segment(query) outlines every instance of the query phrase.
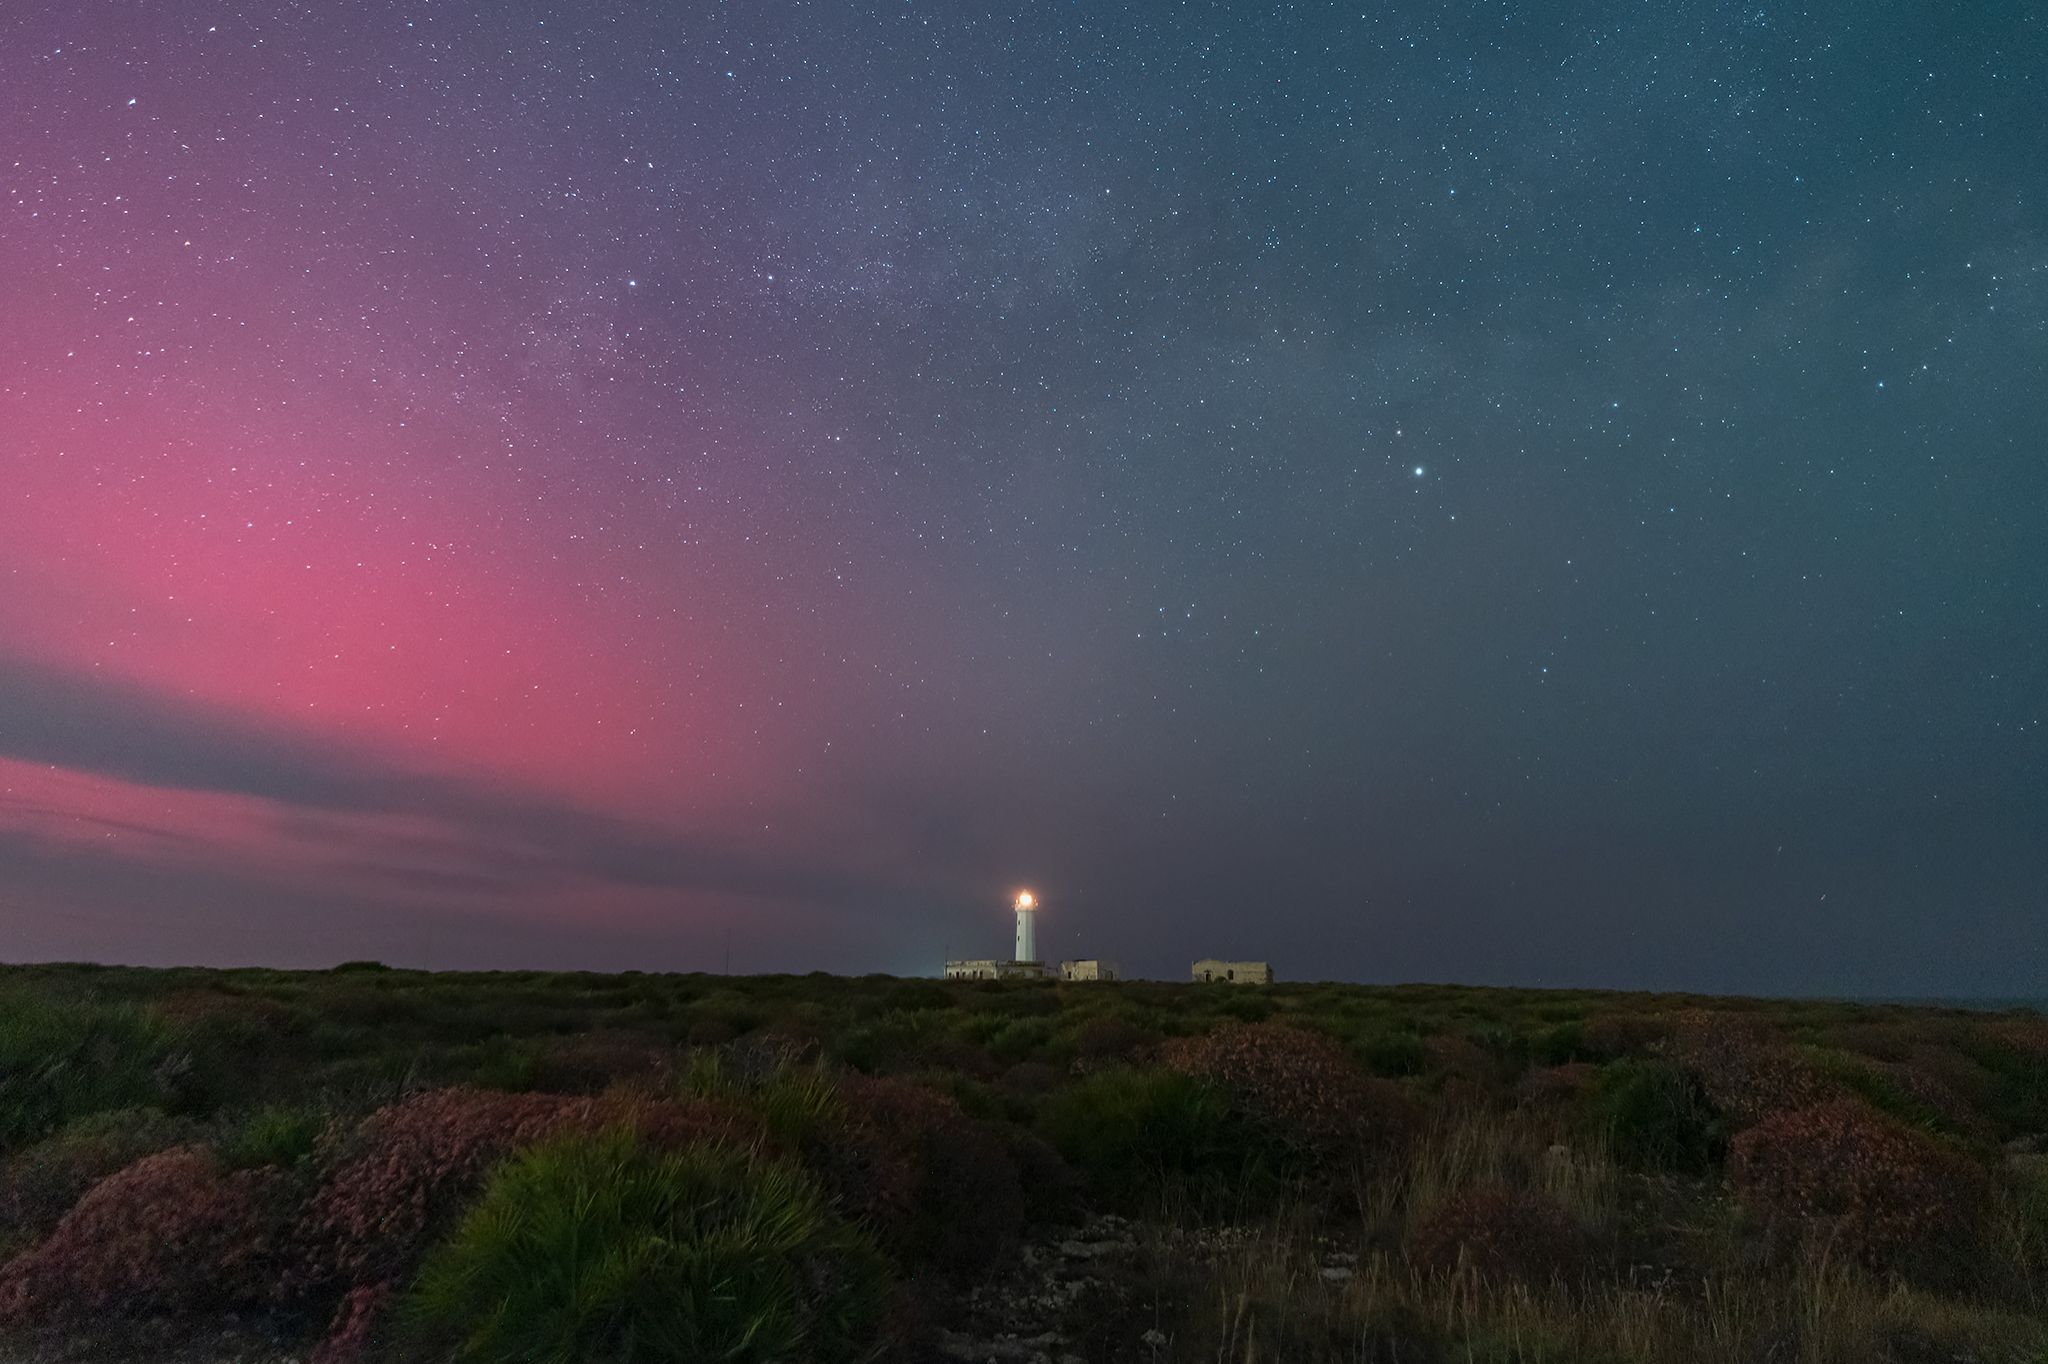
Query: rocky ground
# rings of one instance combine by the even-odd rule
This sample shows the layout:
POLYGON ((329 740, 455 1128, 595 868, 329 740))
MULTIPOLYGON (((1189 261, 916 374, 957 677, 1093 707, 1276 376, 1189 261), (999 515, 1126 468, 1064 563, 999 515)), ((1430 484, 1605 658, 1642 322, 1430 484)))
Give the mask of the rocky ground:
MULTIPOLYGON (((1111 1215, 1101 1215, 1024 1248, 1013 1269, 1005 1278, 971 1292, 955 1325, 938 1333, 938 1358, 963 1364, 1106 1364, 1163 1358, 1171 1339, 1155 1317, 1158 1304, 1144 1291, 1148 1267, 1167 1257, 1185 1266, 1243 1253, 1254 1234, 1246 1227, 1175 1228, 1165 1232, 1111 1215)), ((1321 1276, 1334 1286, 1353 1277, 1356 1256, 1330 1248, 1322 1256, 1321 1276)))

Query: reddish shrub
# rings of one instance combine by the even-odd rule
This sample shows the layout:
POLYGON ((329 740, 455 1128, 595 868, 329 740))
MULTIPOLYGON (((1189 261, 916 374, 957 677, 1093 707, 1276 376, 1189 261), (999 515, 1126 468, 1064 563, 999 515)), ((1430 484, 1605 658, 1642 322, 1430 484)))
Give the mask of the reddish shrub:
POLYGON ((1530 1069, 1516 1085, 1516 1098, 1521 1105, 1532 1107, 1548 1107, 1568 1104, 1576 1101, 1590 1091, 1598 1079, 1600 1068, 1588 1062, 1571 1062, 1562 1065, 1530 1069))
POLYGON ((1075 1055, 1087 1062, 1121 1061, 1130 1059, 1148 1046, 1153 1040, 1153 1036, 1126 1019, 1112 1014, 1089 1017, 1074 1032, 1075 1055))
POLYGON ((1168 1068, 1216 1081, 1228 1089, 1243 1112, 1284 1141, 1330 1160, 1399 1147, 1410 1138, 1419 1122, 1414 1102, 1394 1083, 1367 1075, 1337 1044, 1325 1037, 1276 1023, 1224 1026, 1204 1036, 1173 1040, 1162 1048, 1161 1059, 1168 1068))
POLYGON ((1875 1267, 1934 1270, 1945 1264, 1961 1271, 1960 1255, 1976 1243, 1992 1191, 1983 1168, 1934 1137, 1886 1116, 1858 1100, 1838 1100, 1771 1116, 1737 1137, 1731 1151, 1729 1173, 1742 1203, 1781 1231, 1826 1237, 1833 1246, 1875 1267))
POLYGON ((1571 1280, 1583 1272, 1588 1256, 1588 1237, 1564 1208, 1540 1194, 1498 1186, 1484 1186, 1456 1195, 1412 1231, 1407 1250, 1412 1262, 1428 1273, 1450 1273, 1462 1266, 1484 1277, 1542 1284, 1555 1279, 1571 1280))
POLYGON ((396 1292, 396 1286, 388 1283, 355 1286, 347 1292, 335 1313, 327 1334, 310 1355, 310 1364, 351 1364, 367 1352, 375 1332, 396 1292))
POLYGON ((1059 1068, 1048 1063, 1033 1061, 1022 1061, 1008 1068, 999 1079, 1000 1086, 1006 1093, 1026 1097, 1040 1097, 1051 1092, 1063 1082, 1065 1075, 1059 1068))
POLYGON ((2010 1017, 1997 1020, 1985 1026, 1982 1031, 1995 1045, 2038 1063, 2048 1064, 2048 1019, 2037 1017, 2010 1017))
POLYGON ((319 1157, 327 1172, 295 1233, 295 1261, 280 1290, 287 1295, 338 1290, 348 1293, 329 1336, 328 1355, 369 1330, 364 1318, 382 1298, 380 1291, 404 1281, 431 1242, 493 1166, 516 1151, 567 1130, 631 1126, 649 1143, 678 1146, 701 1139, 759 1142, 759 1128, 726 1108, 709 1103, 657 1103, 616 1096, 584 1098, 454 1088, 426 1093, 379 1110, 353 1131, 330 1139, 319 1157))
POLYGON ((1669 1013, 1631 1011, 1596 1015, 1585 1020, 1581 1027, 1580 1045, 1586 1054, 1605 1059, 1618 1059, 1625 1056, 1639 1055, 1666 1041, 1673 1031, 1673 1018, 1669 1013))
POLYGON ((949 1097, 903 1080, 849 1075, 840 1084, 850 1129, 835 1136, 845 1149, 822 1174, 853 1208, 867 1216, 884 1244, 910 1264, 928 1266, 959 1279, 979 1274, 1002 1258, 1018 1240, 1024 1222, 1025 1202, 1017 1166, 1001 1133, 965 1115, 949 1097), (843 1184, 851 1166, 866 1187, 851 1190, 843 1184))
POLYGON ((1776 1112, 1807 1107, 1842 1096, 1842 1088, 1810 1065, 1755 1021, 1739 1015, 1702 1010, 1688 1010, 1678 1016, 1669 1045, 1672 1059, 1696 1079, 1714 1107, 1737 1127, 1748 1126, 1776 1112))
POLYGON ((1434 1070, 1453 1077, 1490 1084, 1500 1081, 1500 1067, 1493 1054, 1470 1038, 1452 1034, 1439 1034, 1426 1039, 1424 1046, 1434 1070))
POLYGON ((592 1030, 546 1041, 536 1061, 535 1088, 549 1092, 596 1093, 620 1081, 659 1081, 673 1069, 673 1052, 658 1039, 643 1033, 618 1030, 592 1030))
POLYGON ((188 1145, 149 1156, 96 1184, 41 1243, 0 1269, 0 1321, 18 1325, 73 1325, 115 1317, 134 1317, 221 1310, 259 1299, 267 1276, 250 1272, 274 1250, 277 1220, 268 1194, 275 1177, 267 1172, 224 1173, 206 1148, 188 1145))
POLYGON ((1938 1121, 1942 1129, 1969 1140, 1990 1143, 1997 1139, 1997 1126, 1980 1111, 1976 1103, 1960 1089, 1955 1081, 1969 1082, 1939 1056, 1930 1058, 1923 1054, 1932 1049, 1919 1048, 1912 1059, 1896 1064, 1869 1062, 1905 1098, 1938 1121))
POLYGON ((201 1133, 197 1123, 146 1109, 98 1113, 77 1119, 52 1136, 10 1158, 0 1170, 0 1234, 10 1248, 20 1248, 47 1234, 93 1185, 148 1155, 196 1140, 201 1133))
POLYGON ((947 1034, 937 1034, 921 1042, 916 1049, 917 1060, 926 1067, 961 1074, 977 1080, 991 1080, 998 1074, 1001 1068, 984 1048, 963 1038, 947 1034))

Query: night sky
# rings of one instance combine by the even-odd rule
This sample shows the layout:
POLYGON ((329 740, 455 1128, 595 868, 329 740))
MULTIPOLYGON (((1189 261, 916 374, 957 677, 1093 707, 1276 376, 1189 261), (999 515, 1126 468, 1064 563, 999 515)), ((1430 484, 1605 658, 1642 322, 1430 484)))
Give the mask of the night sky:
POLYGON ((1178 977, 1196 955, 1271 958, 1282 977, 1931 996, 2043 994, 2048 957, 2048 17, 2038 5, 871 3, 14 3, 0 13, 0 956, 10 960, 721 969, 934 972, 942 956, 1005 953, 1015 889, 1042 894, 1042 948, 1178 977))

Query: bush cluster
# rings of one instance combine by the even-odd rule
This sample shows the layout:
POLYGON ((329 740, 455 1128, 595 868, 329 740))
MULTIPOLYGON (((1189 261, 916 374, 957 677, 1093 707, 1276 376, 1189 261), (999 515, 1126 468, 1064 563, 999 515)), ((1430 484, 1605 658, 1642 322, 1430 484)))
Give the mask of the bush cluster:
POLYGON ((93 1185, 148 1155, 199 1140, 201 1125, 187 1118, 168 1116, 155 1109, 120 1109, 79 1117, 42 1141, 12 1156, 0 1170, 0 1248, 18 1249, 47 1234, 93 1185))
POLYGON ((976 1277, 1007 1254, 1016 1244, 1025 1222, 1025 1197, 1009 1144, 989 1124, 969 1117, 948 1097, 905 1080, 848 1075, 838 1087, 844 1118, 826 1139, 846 1148, 828 1159, 825 1175, 843 1200, 866 1216, 884 1245, 903 1262, 958 1278, 976 1277), (862 1182, 849 1188, 849 1173, 862 1182))
POLYGON ((1746 1127, 1774 1113, 1811 1106, 1842 1095, 1842 1088, 1751 1019, 1739 1015, 1703 1010, 1688 1010, 1676 1019, 1668 1050, 1673 1059, 1698 1082, 1712 1106, 1735 1127, 1746 1127))
POLYGON ((1282 1171, 1274 1166, 1288 1154, 1277 1150, 1234 1110, 1227 1092, 1214 1082, 1178 1070, 1115 1068, 1092 1073, 1052 1095, 1040 1113, 1041 1129, 1066 1160, 1087 1175, 1101 1196, 1127 1205, 1177 1181, 1231 1187, 1282 1171))
POLYGON ((269 1282, 268 1262, 277 1245, 278 1220, 268 1173, 226 1171, 204 1147, 186 1146, 150 1155, 96 1184, 41 1242, 0 1269, 0 1323, 47 1326, 228 1309, 261 1300, 269 1282))
POLYGON ((1697 1079, 1685 1069, 1659 1058, 1616 1061, 1600 1069, 1588 1094, 1586 1111, 1591 1123, 1616 1157, 1629 1165, 1697 1174, 1718 1168, 1726 1148, 1726 1127, 1697 1079))
POLYGON ((1738 1136, 1732 1146, 1728 1172, 1743 1205, 1775 1227, 1855 1257, 1870 1265, 1938 1276, 1947 1271, 1967 1273, 1990 1199, 1991 1183, 1984 1169, 1944 1142, 1874 1110, 1860 1100, 1844 1099, 1772 1115, 1738 1136))
POLYGON ((1324 1162, 1339 1162, 1405 1145, 1419 1124, 1415 1105, 1396 1084, 1367 1075, 1329 1038, 1277 1023, 1224 1026, 1204 1036, 1174 1040, 1162 1048, 1161 1057, 1167 1068, 1222 1084, 1242 1113, 1282 1141, 1324 1162))
POLYGON ((284 1297, 347 1295, 333 1325, 338 1334, 363 1315, 363 1302, 377 1300, 406 1280, 430 1244, 443 1232, 491 1168, 516 1152, 558 1134, 627 1127, 656 1149, 672 1149, 700 1141, 757 1142, 760 1133, 730 1109, 711 1103, 656 1103, 609 1097, 585 1098, 454 1089, 429 1092, 378 1110, 352 1131, 332 1137, 316 1157, 325 1174, 294 1230, 294 1252, 279 1285, 284 1297))

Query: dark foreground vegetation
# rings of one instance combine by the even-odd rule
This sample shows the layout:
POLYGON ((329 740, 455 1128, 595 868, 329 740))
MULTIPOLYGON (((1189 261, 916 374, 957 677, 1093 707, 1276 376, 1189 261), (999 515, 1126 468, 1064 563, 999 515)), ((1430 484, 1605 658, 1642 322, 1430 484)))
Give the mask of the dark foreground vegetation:
POLYGON ((0 1358, 381 1361, 1221 1361, 2048 1361, 2048 1022, 2035 1014, 1438 987, 949 984, 882 978, 417 973, 364 965, 322 973, 45 967, 0 969, 0 1358))

